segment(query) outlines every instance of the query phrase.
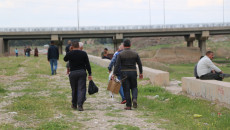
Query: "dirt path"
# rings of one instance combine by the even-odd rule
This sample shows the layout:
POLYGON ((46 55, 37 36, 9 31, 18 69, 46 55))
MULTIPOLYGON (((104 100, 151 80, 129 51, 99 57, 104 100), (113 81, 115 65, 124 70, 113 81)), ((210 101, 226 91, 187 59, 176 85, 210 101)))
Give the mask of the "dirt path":
MULTIPOLYGON (((115 94, 115 98, 111 98, 109 93, 106 89, 107 84, 102 83, 95 80, 95 82, 99 88, 99 93, 95 94, 91 96, 87 94, 87 99, 84 105, 84 110, 86 111, 80 112, 76 110, 69 109, 74 116, 74 118, 70 118, 62 113, 56 110, 55 116, 52 118, 50 118, 51 121, 57 119, 62 119, 70 123, 74 120, 81 124, 81 129, 100 130, 116 129, 115 126, 120 127, 129 127, 134 128, 138 127, 142 130, 146 130, 159 129, 155 123, 150 123, 147 121, 148 119, 143 117, 144 112, 140 111, 136 109, 129 111, 124 110, 125 105, 120 104, 120 96, 115 94)), ((5 107, 11 105, 17 97, 21 97, 21 96, 25 95, 25 92, 19 92, 25 89, 30 86, 31 86, 31 82, 17 82, 15 81, 23 79, 30 75, 26 71, 24 67, 20 67, 16 73, 12 76, 3 76, 5 75, 0 76, 0 81, 4 83, 7 87, 7 93, 4 97, 3 95, 3 99, 0 103, 0 124, 14 124, 15 127, 27 127, 32 125, 25 122, 15 120, 14 117, 19 114, 13 111, 9 111, 5 109, 5 107)), ((70 91, 70 86, 68 78, 66 74, 66 68, 60 63, 58 67, 57 75, 52 76, 50 75, 44 75, 38 74, 37 76, 42 79, 50 79, 50 80, 47 86, 51 88, 55 87, 69 89, 70 91)), ((44 90, 46 91, 41 91, 34 93, 27 92, 27 95, 32 94, 35 96, 42 96, 49 97, 52 90, 44 90)), ((69 107, 71 103, 71 92, 67 96, 69 103, 69 107)), ((29 60, 25 60, 22 64, 25 64, 29 60)), ((39 123, 39 120, 32 121, 39 123)), ((37 64, 36 68, 40 67, 37 64)))
MULTIPOLYGON (((125 105, 121 104, 120 103, 120 99, 119 95, 115 95, 115 98, 111 98, 108 91, 106 90, 106 86, 107 84, 100 83, 95 81, 99 88, 99 93, 96 94, 91 96, 87 94, 87 99, 84 105, 84 110, 86 111, 81 112, 74 110, 73 111, 73 112, 76 116, 77 120, 82 124, 84 125, 83 128, 84 129, 98 130, 97 129, 103 130, 114 129, 114 126, 119 124, 139 127, 141 129, 145 130, 160 129, 153 123, 148 123, 144 121, 148 119, 146 119, 139 116, 144 114, 136 109, 130 111, 124 110, 125 105)), ((58 73, 55 77, 60 84, 61 82, 61 86, 69 86, 69 81, 63 79, 66 79, 66 70, 64 66, 59 65, 58 69, 58 73)), ((69 96, 69 101, 71 101, 71 96, 69 96)))

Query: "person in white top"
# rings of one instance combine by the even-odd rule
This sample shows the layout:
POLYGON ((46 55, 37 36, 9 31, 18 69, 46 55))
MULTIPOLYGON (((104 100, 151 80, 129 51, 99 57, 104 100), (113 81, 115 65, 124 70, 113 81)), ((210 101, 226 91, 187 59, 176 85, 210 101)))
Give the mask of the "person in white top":
POLYGON ((205 56, 201 59, 200 60, 197 65, 197 73, 199 78, 203 80, 209 80, 213 79, 222 81, 223 79, 223 74, 222 76, 223 72, 218 67, 213 64, 212 60, 214 56, 214 53, 211 51, 207 51, 205 56))

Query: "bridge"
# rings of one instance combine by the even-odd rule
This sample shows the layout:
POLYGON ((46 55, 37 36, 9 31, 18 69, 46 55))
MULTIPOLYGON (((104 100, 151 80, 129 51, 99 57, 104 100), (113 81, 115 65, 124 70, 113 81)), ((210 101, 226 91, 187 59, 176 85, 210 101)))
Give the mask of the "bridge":
POLYGON ((202 55, 205 55, 206 51, 206 41, 210 35, 223 35, 230 34, 230 23, 212 23, 208 24, 184 24, 164 25, 142 26, 115 26, 93 27, 82 27, 78 29, 77 27, 63 27, 37 28, 0 28, 0 55, 4 54, 9 53, 9 45, 8 40, 18 40, 41 39, 49 39, 55 41, 59 48, 60 53, 62 53, 62 47, 64 39, 87 38, 112 38, 114 42, 114 47, 117 48, 118 43, 122 42, 124 38, 143 37, 155 37, 184 36, 186 42, 188 47, 192 47, 195 40, 198 40, 200 50, 202 55))

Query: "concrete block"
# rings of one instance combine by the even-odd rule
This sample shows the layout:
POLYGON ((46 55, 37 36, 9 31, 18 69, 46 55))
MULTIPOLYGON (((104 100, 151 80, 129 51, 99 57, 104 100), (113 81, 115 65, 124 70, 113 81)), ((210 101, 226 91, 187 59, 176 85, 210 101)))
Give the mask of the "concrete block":
MULTIPOLYGON (((147 67, 143 67, 143 73, 145 78, 149 78, 152 84, 154 85, 161 86, 165 86, 169 85, 169 74, 170 73, 159 70, 152 69, 147 67)), ((92 62, 100 66, 108 68, 107 67, 109 66, 110 62, 110 60, 105 59, 101 59, 101 58, 96 56, 88 55, 90 62, 92 62)))
POLYGON ((187 93, 188 94, 192 96, 199 97, 201 97, 207 100, 214 101, 218 101, 223 103, 230 104, 230 83, 228 82, 219 81, 213 80, 203 80, 197 79, 194 77, 183 77, 182 80, 182 91, 187 93))
POLYGON ((158 86, 165 86, 169 85, 169 72, 167 72, 163 71, 150 68, 146 67, 143 67, 143 73, 145 78, 149 78, 152 84, 158 86))
POLYGON ((93 63, 103 67, 107 67, 106 68, 109 66, 110 62, 111 61, 107 59, 103 59, 100 57, 95 56, 91 55, 88 55, 90 62, 94 62, 93 63))

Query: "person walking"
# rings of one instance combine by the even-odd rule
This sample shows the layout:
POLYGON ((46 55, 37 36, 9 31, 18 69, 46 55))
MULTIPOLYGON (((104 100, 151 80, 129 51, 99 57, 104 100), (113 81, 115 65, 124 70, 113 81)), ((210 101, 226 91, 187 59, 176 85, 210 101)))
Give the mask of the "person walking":
POLYGON ((51 71, 52 75, 56 75, 57 67, 58 62, 57 62, 59 59, 59 53, 58 48, 54 45, 54 41, 51 41, 51 44, 49 48, 48 49, 48 53, 47 58, 50 63, 51 67, 51 71))
POLYGON ((38 57, 38 51, 37 46, 34 51, 34 57, 38 57))
MULTIPOLYGON (((119 53, 123 51, 124 47, 123 45, 124 44, 120 45, 117 51, 117 53, 116 51, 108 67, 109 73, 113 72, 112 71, 113 66, 116 64, 117 57, 119 53)), ((123 89, 122 84, 119 91, 119 92, 122 99, 121 104, 125 104, 126 102, 123 89)), ((119 80, 121 80, 121 72, 119 67, 118 73, 116 75, 119 80)))
POLYGON ((121 66, 121 74, 122 84, 125 96, 126 101, 126 107, 123 109, 127 110, 131 110, 132 104, 133 102, 133 107, 136 108, 137 108, 137 98, 138 94, 137 83, 137 71, 136 64, 138 64, 139 72, 139 78, 142 79, 143 79, 143 73, 142 64, 139 55, 135 52, 130 49, 131 45, 130 39, 129 41, 128 39, 124 41, 124 51, 120 52, 120 53, 117 58, 114 70, 112 77, 113 80, 116 74, 119 73, 119 69, 121 66), (132 102, 131 104, 130 89, 132 92, 132 102))
POLYGON ((17 58, 18 56, 18 49, 16 47, 15 52, 17 58))
POLYGON ((87 75, 86 70, 88 71, 89 77, 88 75, 88 80, 92 80, 92 75, 91 77, 92 71, 91 73, 91 68, 87 53, 81 50, 78 41, 77 43, 76 41, 72 43, 72 51, 68 52, 64 58, 65 63, 66 62, 69 61, 70 65, 70 71, 69 78, 72 91, 72 106, 70 106, 74 109, 78 109, 79 111, 83 111, 83 105, 85 101, 86 97, 86 79, 87 75))
POLYGON ((30 57, 30 55, 31 49, 29 45, 28 48, 26 50, 27 56, 30 57))

